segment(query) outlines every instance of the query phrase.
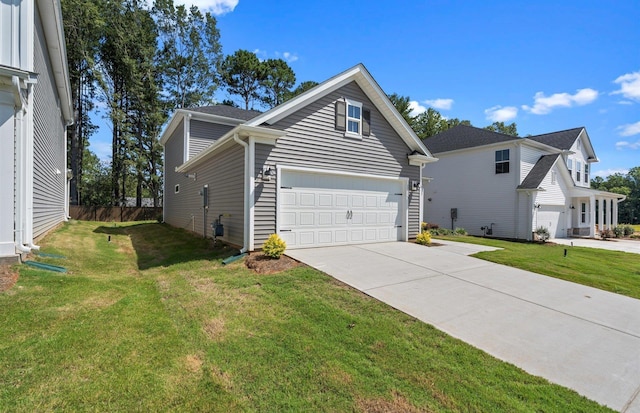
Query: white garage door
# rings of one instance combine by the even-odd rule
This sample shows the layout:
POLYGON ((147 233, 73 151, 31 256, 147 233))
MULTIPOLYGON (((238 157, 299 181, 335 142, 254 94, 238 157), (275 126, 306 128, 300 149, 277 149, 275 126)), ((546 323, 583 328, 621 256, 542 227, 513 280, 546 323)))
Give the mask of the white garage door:
POLYGON ((304 248, 308 247, 394 241, 403 239, 403 181, 358 177, 341 175, 319 174, 296 171, 282 171, 280 180, 278 228, 280 236, 287 242, 288 248, 304 248))
POLYGON ((548 229, 551 238, 567 238, 564 207, 565 206, 541 205, 537 212, 537 224, 536 228, 542 226, 548 229))

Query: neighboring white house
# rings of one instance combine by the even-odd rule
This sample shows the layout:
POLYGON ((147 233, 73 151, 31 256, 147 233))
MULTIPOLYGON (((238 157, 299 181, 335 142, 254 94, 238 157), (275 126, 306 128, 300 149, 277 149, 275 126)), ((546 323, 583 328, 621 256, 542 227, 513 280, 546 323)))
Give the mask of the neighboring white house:
POLYGON ((165 149, 164 219, 167 223, 208 236, 212 234, 211 225, 217 221, 223 224, 222 240, 250 251, 261 247, 270 234, 277 233, 287 242, 289 248, 366 243, 416 238, 420 227, 421 207, 420 186, 422 165, 435 160, 364 67, 357 65, 302 94, 264 113, 222 106, 177 110, 160 139, 165 149))
POLYGON ((0 205, 0 258, 14 258, 35 248, 34 240, 65 220, 68 215, 68 186, 66 160, 66 128, 73 118, 69 80, 60 4, 60 0, 2 0, 0 4, 0 182, 4 198, 0 205))
POLYGON ((579 128, 524 138, 515 137, 464 125, 460 125, 425 140, 425 144, 431 153, 440 160, 436 163, 427 165, 424 170, 424 221, 446 228, 463 228, 473 235, 484 235, 505 238, 531 240, 536 229, 540 227, 548 228, 551 238, 578 236, 596 237, 602 229, 617 226, 618 204, 626 198, 622 195, 590 189, 590 175, 593 163, 598 161, 586 129, 579 128))

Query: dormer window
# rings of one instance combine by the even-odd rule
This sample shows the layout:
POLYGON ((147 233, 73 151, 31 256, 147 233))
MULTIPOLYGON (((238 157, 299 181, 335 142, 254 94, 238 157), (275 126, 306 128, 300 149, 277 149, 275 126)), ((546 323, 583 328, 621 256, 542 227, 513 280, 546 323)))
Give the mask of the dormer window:
POLYGON ((359 135, 361 134, 362 112, 362 104, 358 102, 347 100, 347 132, 350 133, 359 135))
POLYGON ((567 161, 567 167, 570 175, 572 175, 573 168, 573 164, 572 159, 568 158, 567 161))
POLYGON ((370 110, 364 108, 362 103, 348 99, 335 101, 335 130, 344 131, 346 137, 351 137, 360 138, 370 135, 370 120, 371 114, 370 110))
POLYGON ((579 182, 581 181, 581 172, 582 174, 581 162, 577 161, 576 164, 576 181, 579 182))

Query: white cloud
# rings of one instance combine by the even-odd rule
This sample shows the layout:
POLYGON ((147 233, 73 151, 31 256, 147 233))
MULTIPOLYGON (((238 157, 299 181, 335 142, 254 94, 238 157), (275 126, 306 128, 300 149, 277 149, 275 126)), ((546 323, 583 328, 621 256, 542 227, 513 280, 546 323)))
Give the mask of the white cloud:
POLYGON ((629 73, 618 77, 614 82, 620 85, 620 89, 611 93, 613 94, 622 94, 624 98, 633 100, 640 101, 640 71, 637 72, 629 73))
POLYGON ((261 62, 267 59, 267 52, 256 48, 256 49, 253 50, 253 52, 258 58, 261 62))
POLYGON ((586 88, 577 90, 575 94, 572 95, 568 93, 557 93, 550 96, 545 96, 543 92, 537 92, 534 96, 534 105, 532 106, 522 105, 522 109, 531 113, 540 115, 550 113, 555 107, 571 107, 575 105, 582 106, 591 103, 597 99, 598 95, 598 91, 588 88, 586 88))
POLYGON ((599 170, 594 172, 593 174, 600 177, 605 178, 609 176, 618 173, 625 175, 630 171, 628 169, 624 169, 620 168, 618 169, 613 169, 599 170))
POLYGON ((513 119, 517 116, 518 110, 516 107, 511 106, 503 107, 498 105, 493 107, 489 108, 484 111, 487 120, 494 122, 504 122, 509 121, 513 119))
POLYGON ((448 99, 438 98, 436 99, 428 100, 424 100, 423 103, 432 107, 439 110, 450 110, 454 102, 454 100, 452 99, 448 99))
POLYGON ((295 54, 290 52, 285 52, 281 53, 279 52, 275 52, 275 56, 278 58, 282 58, 284 60, 288 63, 291 63, 296 61, 300 58, 295 54))
POLYGON ((616 145, 616 149, 621 150, 636 150, 640 149, 640 140, 639 140, 635 142, 622 141, 616 142, 615 147, 616 145))
MULTIPOLYGON (((187 6, 187 8, 193 5, 197 7, 201 11, 206 12, 210 12, 215 15, 222 15, 233 11, 238 4, 240 0, 179 0, 175 1, 175 5, 181 4, 187 6)), ((153 7, 153 0, 145 0, 145 2, 149 8, 153 7)))
POLYGON ((632 124, 626 124, 618 127, 615 129, 620 130, 619 136, 631 136, 635 135, 640 134, 640 121, 632 124))
POLYGON ((420 103, 416 101, 411 101, 409 102, 410 114, 412 116, 416 116, 422 113, 427 111, 427 107, 420 105, 420 103))

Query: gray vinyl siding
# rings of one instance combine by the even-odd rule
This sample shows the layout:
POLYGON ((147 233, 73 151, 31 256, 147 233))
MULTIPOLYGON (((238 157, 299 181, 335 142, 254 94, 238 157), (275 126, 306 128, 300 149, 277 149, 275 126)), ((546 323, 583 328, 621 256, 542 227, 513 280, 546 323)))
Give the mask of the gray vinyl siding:
POLYGON ((195 120, 190 120, 189 160, 193 157, 231 130, 233 126, 217 124, 195 120))
POLYGON ((40 18, 36 12, 35 25, 36 29, 35 42, 35 70, 38 74, 38 81, 34 88, 34 170, 33 193, 33 224, 34 238, 39 237, 65 220, 65 202, 66 170, 65 159, 66 143, 65 126, 51 68, 51 62, 46 47, 46 43, 40 18))
MULTIPOLYGON (((409 166, 407 156, 411 151, 362 91, 354 81, 336 91, 304 107, 273 125, 273 128, 286 131, 286 137, 278 139, 276 147, 256 144, 256 171, 260 171, 265 163, 271 166, 279 165, 296 166, 395 177, 405 177, 411 180, 419 180, 420 174, 419 166, 409 166), (364 109, 371 109, 371 135, 360 140, 346 137, 343 132, 334 129, 334 102, 342 97, 363 103, 364 109)), ((276 205, 275 196, 276 184, 273 179, 271 183, 256 183, 254 214, 255 218, 254 239, 256 248, 260 248, 268 236, 276 230, 276 205)), ((419 193, 409 193, 409 238, 414 238, 419 230, 419 193)))
POLYGON ((242 246, 244 239, 244 150, 240 145, 231 144, 226 148, 219 151, 203 165, 187 172, 196 176, 195 180, 187 177, 187 173, 176 173, 175 168, 183 163, 184 140, 182 122, 176 129, 165 145, 165 196, 164 221, 170 225, 188 230, 208 237, 212 236, 211 225, 221 214, 224 227, 224 236, 219 239, 234 245, 242 246), (209 207, 206 211, 203 207, 203 200, 200 194, 205 184, 209 186, 209 207), (175 193, 175 184, 180 185, 179 193, 175 193))

